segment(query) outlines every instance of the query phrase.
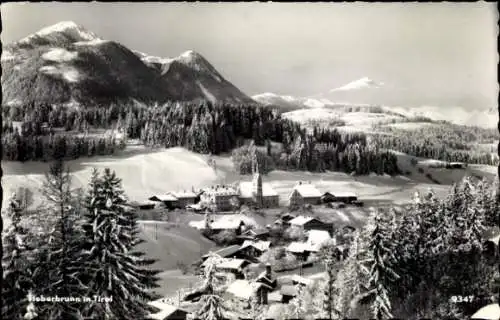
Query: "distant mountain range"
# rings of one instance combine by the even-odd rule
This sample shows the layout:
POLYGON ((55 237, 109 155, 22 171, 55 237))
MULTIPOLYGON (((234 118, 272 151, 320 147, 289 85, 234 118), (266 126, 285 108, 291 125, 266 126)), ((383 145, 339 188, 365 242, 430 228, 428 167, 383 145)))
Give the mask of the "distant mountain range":
POLYGON ((378 82, 366 77, 350 82, 345 85, 332 89, 325 93, 321 93, 307 97, 296 97, 289 95, 280 95, 272 93, 265 93, 252 96, 254 100, 268 106, 273 106, 278 108, 285 112, 303 109, 316 108, 359 107, 364 107, 365 110, 371 107, 381 107, 388 112, 396 113, 408 117, 421 116, 440 121, 443 120, 462 125, 478 126, 488 128, 493 128, 497 126, 498 118, 498 110, 494 109, 477 109, 467 110, 466 108, 458 107, 427 106, 411 107, 392 105, 383 103, 383 96, 390 95, 391 90, 397 90, 397 89, 382 82, 378 82))
POLYGON ((112 100, 135 100, 143 103, 164 102, 169 100, 182 101, 190 101, 204 99, 214 102, 255 103, 252 99, 227 80, 200 54, 193 51, 188 51, 175 58, 163 58, 155 57, 136 51, 131 50, 117 42, 105 40, 73 22, 61 22, 37 32, 11 44, 4 45, 1 61, 3 70, 1 82, 3 89, 3 104, 29 103, 34 101, 58 104, 70 103, 106 103, 112 100))

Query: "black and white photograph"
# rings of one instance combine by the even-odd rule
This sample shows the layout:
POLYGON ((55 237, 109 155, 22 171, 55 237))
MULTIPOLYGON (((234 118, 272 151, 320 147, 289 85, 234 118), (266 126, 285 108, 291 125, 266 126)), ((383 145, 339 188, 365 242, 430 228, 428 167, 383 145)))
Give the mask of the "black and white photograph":
POLYGON ((169 320, 406 319, 500 320, 500 140, 498 64, 499 13, 496 2, 342 2, 305 3, 255 2, 10 2, 1 4, 1 261, 1 320, 169 320))

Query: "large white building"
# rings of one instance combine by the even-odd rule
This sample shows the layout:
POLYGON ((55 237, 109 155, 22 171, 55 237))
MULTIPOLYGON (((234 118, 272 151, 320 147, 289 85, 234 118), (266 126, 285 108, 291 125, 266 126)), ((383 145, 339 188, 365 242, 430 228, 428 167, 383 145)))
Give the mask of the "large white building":
POLYGON ((214 210, 221 211, 229 211, 233 209, 233 198, 239 201, 239 192, 234 188, 230 186, 215 186, 203 190, 203 192, 200 197, 200 200, 207 204, 212 205, 214 210))

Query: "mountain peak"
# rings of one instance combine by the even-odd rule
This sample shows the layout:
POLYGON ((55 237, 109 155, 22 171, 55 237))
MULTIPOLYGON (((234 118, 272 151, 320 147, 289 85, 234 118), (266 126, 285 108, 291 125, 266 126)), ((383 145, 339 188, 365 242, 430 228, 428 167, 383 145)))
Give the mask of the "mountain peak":
POLYGON ((343 91, 353 90, 367 88, 379 88, 384 85, 384 84, 380 82, 380 83, 373 80, 368 77, 364 77, 357 80, 350 82, 347 84, 343 86, 330 90, 330 92, 343 91))
POLYGON ((206 60, 202 55, 197 52, 193 50, 190 50, 186 51, 177 57, 177 60, 181 61, 185 63, 193 63, 206 62, 206 60))
POLYGON ((72 21, 62 21, 53 25, 45 27, 41 29, 33 34, 26 37, 17 42, 21 44, 26 44, 31 43, 34 39, 38 39, 43 38, 50 39, 54 35, 64 35, 73 42, 80 41, 91 41, 100 39, 93 33, 89 31, 82 26, 72 21))

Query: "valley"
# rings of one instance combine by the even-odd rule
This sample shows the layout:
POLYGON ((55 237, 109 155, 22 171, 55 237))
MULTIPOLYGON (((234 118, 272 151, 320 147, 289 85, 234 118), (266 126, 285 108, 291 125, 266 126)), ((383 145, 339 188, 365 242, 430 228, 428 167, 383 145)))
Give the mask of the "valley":
MULTIPOLYGON (((36 307, 42 319, 64 319, 77 310, 90 319, 103 312, 112 319, 143 319, 147 314, 162 320, 188 320, 205 311, 202 320, 245 319, 266 319, 270 316, 282 319, 332 316, 335 307, 351 317, 385 319, 394 316, 456 317, 461 320, 486 303, 478 298, 474 305, 449 306, 448 297, 470 291, 479 296, 494 293, 495 260, 488 247, 499 248, 495 216, 499 208, 498 186, 497 113, 488 105, 438 106, 440 101, 459 101, 409 94, 405 81, 391 83, 366 76, 340 85, 343 62, 322 76, 336 80, 323 85, 306 70, 313 59, 288 68, 301 75, 285 81, 303 83, 305 93, 316 85, 324 91, 313 95, 248 94, 228 78, 237 57, 211 64, 199 50, 188 50, 170 58, 152 55, 110 38, 106 39, 73 21, 61 21, 3 46, 2 63, 2 214, 4 251, 7 256, 12 296, 21 297, 29 293, 18 282, 22 275, 38 295, 98 292, 115 300, 104 308, 36 307), (70 276, 67 265, 78 271, 70 276), (425 97, 437 105, 425 105, 425 97), (161 310, 153 314, 146 306, 161 310)), ((21 299, 1 317, 10 318, 33 305, 21 299)), ((273 83, 263 71, 254 82, 273 83)), ((261 68, 259 59, 251 59, 252 67, 261 68)), ((190 37, 183 37, 183 46, 194 43, 190 37)))

